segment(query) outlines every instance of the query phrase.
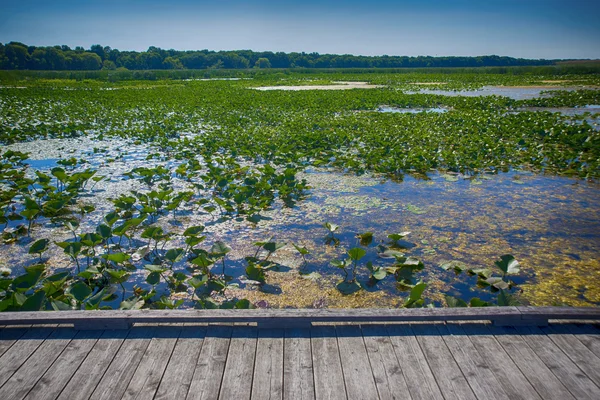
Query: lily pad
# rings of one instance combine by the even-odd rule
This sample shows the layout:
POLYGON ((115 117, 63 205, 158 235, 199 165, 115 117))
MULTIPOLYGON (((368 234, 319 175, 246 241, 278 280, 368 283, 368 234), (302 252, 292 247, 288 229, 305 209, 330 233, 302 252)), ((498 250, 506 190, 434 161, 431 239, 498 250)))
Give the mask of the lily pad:
POLYGON ((356 281, 352 282, 342 281, 336 285, 336 287, 342 294, 347 295, 354 293, 362 289, 361 288, 361 287, 356 281))

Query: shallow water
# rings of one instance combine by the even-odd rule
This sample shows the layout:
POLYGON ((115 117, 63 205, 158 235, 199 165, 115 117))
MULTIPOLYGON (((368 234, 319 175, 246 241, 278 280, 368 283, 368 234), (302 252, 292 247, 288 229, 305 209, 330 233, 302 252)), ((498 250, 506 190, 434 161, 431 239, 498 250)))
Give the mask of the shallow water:
POLYGON ((423 112, 432 113, 444 113, 448 111, 448 109, 442 108, 401 108, 386 106, 382 106, 377 109, 378 112, 389 113, 406 113, 415 114, 423 112))
MULTIPOLYGON (((367 285, 368 275, 363 263, 370 260, 377 266, 390 266, 392 262, 377 257, 375 246, 388 243, 387 234, 406 231, 412 232, 401 244, 406 254, 419 257, 425 264, 425 269, 415 274, 415 280, 422 279, 429 284, 425 296, 441 304, 445 293, 468 300, 472 297, 493 298, 488 289, 476 288, 476 278, 445 271, 438 266, 446 260, 459 260, 473 268, 492 267, 501 254, 512 254, 522 263, 522 273, 513 279, 522 287, 521 299, 532 304, 600 305, 600 185, 568 178, 539 175, 518 171, 475 178, 453 174, 433 174, 428 181, 405 177, 403 182, 395 182, 375 176, 354 176, 326 170, 310 170, 302 175, 312 187, 309 197, 290 209, 278 204, 264 215, 265 219, 255 227, 243 220, 232 219, 221 221, 185 208, 173 216, 160 218, 158 222, 166 231, 179 232, 191 225, 206 224, 207 248, 216 240, 223 240, 233 248, 227 260, 227 271, 241 286, 236 293, 264 306, 279 307, 365 307, 397 305, 407 293, 390 277, 373 287, 367 285), (341 278, 341 271, 331 265, 332 260, 346 257, 345 250, 359 245, 355 235, 367 231, 374 232, 374 238, 357 276, 367 289, 349 296, 341 295, 334 287, 341 278), (269 273, 266 286, 260 289, 244 283, 244 257, 255 253, 254 242, 272 237, 289 244, 272 257, 281 267, 269 273), (327 245, 324 221, 341 225, 335 236, 340 245, 327 245), (305 246, 311 252, 305 264, 290 242, 305 246)), ((97 206, 95 211, 83 218, 78 233, 93 231, 112 206, 108 199, 133 190, 146 191, 147 187, 138 181, 125 178, 123 174, 136 166, 152 166, 165 163, 145 157, 155 151, 143 145, 127 144, 128 152, 120 151, 126 145, 121 141, 53 139, 51 143, 40 141, 10 146, 15 150, 34 152, 29 162, 32 169, 49 170, 61 155, 87 159, 88 163, 78 168, 93 166, 111 179, 99 183, 96 188, 83 194, 80 201, 97 206)), ((24 238, 16 245, 0 245, 0 259, 12 267, 15 275, 36 259, 26 253, 31 242, 24 238)), ((55 242, 73 237, 66 229, 42 221, 34 230, 34 238, 49 238, 55 242)), ((46 254, 53 269, 72 268, 70 261, 57 247, 46 254)), ((147 273, 140 268, 126 284, 129 296, 135 285, 144 286, 147 273)), ((172 183, 175 188, 186 188, 186 183, 173 176, 172 183)), ((182 239, 176 237, 168 247, 182 246, 182 239)), ((146 242, 137 240, 134 246, 143 246, 146 242)), ((177 163, 165 164, 172 169, 177 163)))
POLYGON ((574 91, 578 88, 562 87, 512 87, 508 86, 504 87, 500 86, 486 86, 475 90, 453 90, 431 89, 422 89, 418 91, 407 91, 406 94, 431 94, 435 95, 473 97, 492 96, 492 95, 508 97, 515 100, 523 100, 544 97, 549 97, 549 95, 541 92, 561 90, 564 91, 574 91))
POLYGON ((587 105, 582 107, 521 107, 516 109, 514 113, 523 112, 542 112, 559 113, 562 115, 574 117, 580 116, 584 116, 586 117, 573 120, 577 123, 582 123, 584 120, 596 130, 600 130, 600 105, 587 105))

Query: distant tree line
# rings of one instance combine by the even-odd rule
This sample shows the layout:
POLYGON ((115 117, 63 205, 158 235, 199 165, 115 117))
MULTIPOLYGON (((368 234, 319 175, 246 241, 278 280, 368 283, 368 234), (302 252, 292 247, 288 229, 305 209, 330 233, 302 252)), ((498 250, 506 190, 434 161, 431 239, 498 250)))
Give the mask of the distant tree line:
POLYGON ((43 47, 30 46, 17 42, 5 44, 0 43, 0 69, 7 70, 114 70, 118 69, 139 70, 210 69, 286 68, 418 68, 461 67, 494 67, 552 65, 555 61, 516 58, 492 55, 472 57, 388 56, 363 56, 310 53, 256 52, 250 50, 228 51, 211 51, 207 50, 191 51, 166 50, 152 46, 145 52, 121 51, 95 44, 88 50, 78 46, 73 49, 66 45, 43 47))

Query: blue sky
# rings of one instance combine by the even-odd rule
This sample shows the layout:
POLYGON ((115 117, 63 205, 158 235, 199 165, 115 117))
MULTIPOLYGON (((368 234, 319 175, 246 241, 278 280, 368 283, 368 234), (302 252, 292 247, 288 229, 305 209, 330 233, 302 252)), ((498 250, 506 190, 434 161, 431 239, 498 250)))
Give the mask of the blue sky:
POLYGON ((233 50, 240 49, 372 55, 463 55, 467 56, 493 54, 529 58, 600 58, 600 0, 461 0, 329 1, 241 0, 207 1, 105 0, 101 1, 75 0, 0 0, 0 42, 18 41, 31 45, 41 46, 63 44, 88 48, 94 43, 122 50, 145 50, 150 46, 183 50, 209 49, 214 50, 233 50))

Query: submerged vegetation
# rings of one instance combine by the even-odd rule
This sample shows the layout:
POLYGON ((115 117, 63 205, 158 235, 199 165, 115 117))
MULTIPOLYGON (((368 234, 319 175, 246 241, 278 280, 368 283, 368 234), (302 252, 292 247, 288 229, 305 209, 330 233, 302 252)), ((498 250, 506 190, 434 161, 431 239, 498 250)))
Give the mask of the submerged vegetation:
MULTIPOLYGON (((306 305, 305 301, 290 299, 286 304, 264 299, 283 296, 284 278, 294 273, 293 285, 310 285, 312 293, 333 290, 343 299, 367 299, 353 305, 438 306, 482 306, 538 303, 531 289, 540 267, 522 268, 509 246, 497 247, 486 265, 469 266, 472 260, 456 258, 433 265, 428 261, 440 250, 404 219, 403 223, 390 217, 402 213, 433 222, 439 209, 425 202, 409 203, 401 194, 411 180, 450 193, 449 187, 467 184, 476 189, 508 172, 510 183, 530 190, 528 176, 564 176, 574 185, 588 183, 595 194, 600 173, 600 137, 597 108, 587 106, 600 104, 599 77, 571 75, 560 78, 566 87, 547 87, 548 76, 397 74, 370 74, 367 80, 381 88, 338 91, 255 91, 256 86, 328 85, 340 80, 364 80, 366 76, 270 73, 243 80, 127 82, 117 83, 44 79, 0 82, 0 268, 0 310, 135 308, 238 308, 306 305), (450 90, 470 90, 486 85, 545 85, 538 98, 518 100, 500 96, 470 97, 419 93, 421 83, 450 90), (374 208, 387 213, 387 225, 352 233, 347 229, 349 217, 366 225, 374 208), (393 200, 369 192, 369 186, 392 181, 393 200), (543 111, 543 107, 577 107, 585 110, 579 116, 543 111), (384 106, 396 109, 443 109, 447 112, 379 113, 384 106), (376 296, 382 291, 396 297, 381 304, 376 296), (542 111, 521 111, 525 107, 541 107, 542 111), (303 236, 291 235, 291 230, 303 231, 303 236)), ((576 296, 546 297, 542 302, 599 304, 598 295, 580 287, 576 296)), ((345 305, 312 298, 310 306, 345 305)), ((457 230, 439 220, 436 227, 441 233, 457 230)), ((598 258, 597 246, 585 250, 598 258)), ((488 234, 502 236, 500 230, 488 234)))

